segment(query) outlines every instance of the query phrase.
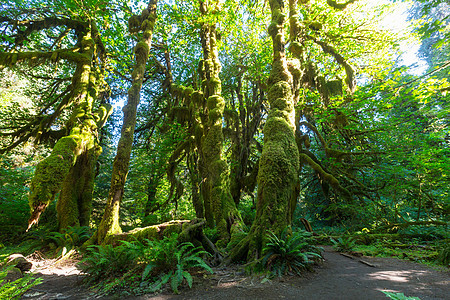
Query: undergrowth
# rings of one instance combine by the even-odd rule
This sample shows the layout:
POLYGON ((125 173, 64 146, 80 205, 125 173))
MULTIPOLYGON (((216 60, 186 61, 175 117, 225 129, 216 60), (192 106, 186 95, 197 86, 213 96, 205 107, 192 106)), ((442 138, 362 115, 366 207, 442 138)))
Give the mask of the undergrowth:
POLYGON ((321 252, 321 248, 312 245, 311 233, 302 230, 290 233, 289 226, 282 231, 279 237, 272 232, 269 232, 267 237, 268 241, 263 250, 264 255, 261 262, 265 269, 268 270, 271 276, 280 276, 288 274, 298 275, 307 270, 311 270, 312 265, 322 260, 321 252))
POLYGON ((42 282, 42 278, 33 278, 33 275, 29 273, 25 273, 23 277, 13 281, 6 279, 8 272, 14 268, 14 266, 10 266, 6 267, 1 267, 0 272, 0 299, 19 299, 26 291, 42 282))
POLYGON ((87 281, 92 284, 96 284, 103 293, 139 294, 159 291, 168 283, 175 294, 179 292, 179 287, 185 283, 192 288, 193 281, 192 272, 199 270, 205 270, 212 273, 211 269, 202 258, 210 254, 189 242, 179 244, 176 233, 169 237, 165 237, 163 240, 155 241, 146 240, 142 243, 137 241, 133 242, 122 241, 120 245, 115 247, 109 245, 89 247, 84 259, 79 264, 80 268, 88 274, 87 281))

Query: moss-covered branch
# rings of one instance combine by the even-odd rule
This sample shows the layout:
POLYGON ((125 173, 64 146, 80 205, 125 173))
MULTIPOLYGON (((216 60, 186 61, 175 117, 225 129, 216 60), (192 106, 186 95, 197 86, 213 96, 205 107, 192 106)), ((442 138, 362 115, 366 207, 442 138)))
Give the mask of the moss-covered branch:
POLYGON ((20 47, 27 38, 29 36, 34 32, 39 31, 46 29, 50 29, 56 27, 64 27, 72 29, 86 28, 89 27, 89 23, 79 20, 62 17, 51 16, 37 19, 38 20, 18 20, 14 19, 4 16, 0 16, 0 23, 6 23, 5 26, 12 26, 13 29, 24 28, 23 30, 17 30, 15 36, 14 43, 16 47, 20 47))
POLYGON ((356 87, 356 83, 355 72, 353 68, 343 56, 333 47, 322 41, 321 41, 314 37, 308 35, 307 38, 313 41, 320 46, 324 52, 333 56, 338 63, 344 67, 347 76, 345 80, 345 81, 351 92, 355 92, 354 91, 356 87))
POLYGON ((309 165, 313 170, 319 174, 321 178, 325 181, 334 189, 343 196, 346 200, 351 200, 352 196, 351 192, 340 184, 336 177, 331 174, 326 172, 322 167, 321 165, 316 162, 310 157, 304 153, 300 153, 300 157, 301 161, 309 165))
POLYGON ((344 10, 348 5, 353 3, 357 1, 358 0, 350 0, 343 3, 337 3, 337 1, 331 0, 327 0, 327 4, 332 7, 338 10, 344 10))
POLYGON ((91 58, 78 52, 81 50, 78 48, 74 48, 72 49, 61 49, 49 52, 26 52, 0 53, 0 68, 8 66, 9 67, 13 66, 19 63, 27 62, 32 65, 34 65, 48 61, 55 61, 59 59, 64 59, 75 63, 80 62, 89 62, 91 58))

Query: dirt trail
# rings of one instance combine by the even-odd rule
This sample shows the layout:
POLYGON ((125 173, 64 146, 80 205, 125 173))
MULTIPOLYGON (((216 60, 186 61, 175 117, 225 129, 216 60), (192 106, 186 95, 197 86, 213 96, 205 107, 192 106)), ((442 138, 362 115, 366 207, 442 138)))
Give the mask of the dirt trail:
MULTIPOLYGON (((136 297, 100 297, 104 299, 130 299, 137 300, 158 299, 162 300, 175 299, 225 299, 229 300, 240 299, 368 299, 388 299, 381 291, 401 292, 408 296, 415 296, 423 300, 432 299, 450 299, 450 273, 437 271, 423 265, 391 258, 372 258, 366 257, 362 259, 376 267, 372 267, 357 261, 360 259, 349 259, 327 248, 324 254, 325 262, 313 273, 308 273, 301 277, 292 277, 261 283, 261 278, 251 277, 245 277, 235 270, 216 270, 215 274, 205 279, 195 281, 192 289, 181 289, 181 295, 174 295, 167 292, 157 295, 147 295, 136 297)), ((44 274, 38 269, 44 279, 44 283, 35 287, 24 295, 23 299, 100 299, 91 292, 78 284, 82 275, 72 266, 62 266, 53 270, 51 268, 43 269, 44 274), (62 275, 67 270, 72 274, 62 275)))

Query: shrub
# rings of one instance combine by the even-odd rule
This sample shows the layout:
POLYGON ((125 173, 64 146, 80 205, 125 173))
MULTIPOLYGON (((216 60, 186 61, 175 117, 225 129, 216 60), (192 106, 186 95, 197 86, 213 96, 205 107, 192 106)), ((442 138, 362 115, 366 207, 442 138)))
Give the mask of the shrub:
POLYGON ((84 272, 88 274, 87 281, 92 282, 104 281, 106 283, 112 278, 123 276, 135 263, 137 256, 135 249, 131 249, 125 244, 121 244, 120 246, 114 247, 110 245, 90 246, 87 249, 87 253, 84 259, 80 262, 79 266, 84 272))
POLYGON ((450 262, 450 246, 449 244, 445 244, 447 245, 442 246, 438 252, 437 261, 438 263, 443 265, 445 266, 449 266, 450 262))
POLYGON ((57 232, 50 232, 48 238, 56 243, 58 250, 64 249, 69 250, 82 246, 84 242, 86 242, 91 236, 90 232, 90 228, 86 226, 69 226, 69 227, 62 232, 63 233, 57 232))
POLYGON ((102 291, 108 293, 117 289, 127 289, 133 293, 148 292, 154 292, 161 289, 165 284, 169 282, 174 293, 178 293, 179 287, 185 280, 189 287, 192 287, 193 280, 190 271, 195 268, 204 269, 212 273, 212 270, 204 261, 201 256, 210 254, 191 243, 186 243, 178 244, 178 235, 174 234, 169 237, 165 237, 163 240, 155 241, 146 240, 142 243, 137 241, 131 242, 122 241, 120 245, 114 248, 110 245, 89 247, 87 255, 80 264, 80 268, 89 275, 87 281, 90 282, 98 282, 102 291))
POLYGON ((268 242, 263 250, 264 256, 262 260, 263 265, 271 274, 279 276, 287 274, 295 274, 299 275, 303 270, 310 270, 311 266, 322 259, 320 252, 321 248, 311 245, 311 233, 304 231, 298 231, 288 235, 288 228, 284 229, 279 237, 272 232, 269 232, 268 237, 268 242))
POLYGON ((152 291, 157 291, 165 284, 169 282, 174 293, 178 293, 178 288, 185 279, 189 287, 192 287, 192 277, 188 270, 195 268, 199 268, 204 269, 212 273, 212 270, 201 257, 201 255, 210 255, 205 251, 200 249, 200 247, 196 247, 190 242, 180 244, 174 247, 167 247, 174 244, 173 238, 169 238, 162 241, 148 241, 149 251, 146 255, 147 263, 142 275, 142 279, 143 281, 152 276, 157 278, 152 287, 151 288, 152 291))
POLYGON ((332 243, 334 244, 333 247, 336 251, 341 252, 345 252, 350 251, 354 249, 356 245, 355 241, 353 237, 340 237, 337 241, 333 239, 331 239, 332 243))

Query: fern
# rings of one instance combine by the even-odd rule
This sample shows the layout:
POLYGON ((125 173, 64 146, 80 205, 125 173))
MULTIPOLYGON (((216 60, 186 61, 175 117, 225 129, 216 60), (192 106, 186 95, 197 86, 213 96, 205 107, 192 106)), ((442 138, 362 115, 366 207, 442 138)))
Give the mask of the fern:
POLYGON ((445 266, 449 266, 450 264, 450 245, 446 244, 448 245, 445 245, 438 251, 437 262, 445 266))
POLYGON ((42 282, 42 278, 34 279, 31 274, 25 274, 25 276, 14 281, 8 281, 5 279, 7 275, 9 270, 13 268, 13 266, 11 266, 0 270, 0 299, 19 299, 26 291, 42 282))
POLYGON ((147 254, 148 259, 153 256, 153 258, 147 265, 142 275, 142 280, 146 280, 151 274, 155 274, 155 271, 161 272, 158 278, 153 285, 152 290, 156 291, 160 289, 170 280, 171 287, 174 293, 178 293, 178 288, 185 279, 189 287, 192 287, 193 279, 188 270, 195 268, 199 268, 204 269, 213 274, 212 270, 201 257, 201 255, 210 255, 205 251, 200 249, 200 247, 196 247, 190 242, 184 243, 172 248, 168 251, 167 246, 173 243, 173 239, 169 238, 162 241, 148 241, 154 246, 152 255, 147 254))
POLYGON ((416 297, 410 297, 406 296, 402 293, 397 293, 382 291, 388 298, 395 300, 420 300, 420 298, 416 297))
POLYGON ((340 237, 337 241, 333 239, 331 239, 331 242, 334 244, 333 247, 336 251, 341 252, 345 252, 350 251, 355 248, 356 244, 355 240, 351 237, 346 237, 348 238, 342 237, 340 237))
POLYGON ((131 242, 122 241, 120 245, 114 248, 110 245, 89 247, 87 254, 80 264, 80 268, 89 275, 87 280, 91 282, 98 282, 103 292, 107 293, 117 289, 135 286, 139 286, 136 290, 143 289, 140 287, 148 287, 147 291, 158 291, 169 282, 174 293, 178 293, 179 286, 185 281, 190 288, 193 283, 193 278, 190 272, 193 268, 200 268, 212 273, 212 270, 201 257, 210 254, 191 243, 186 243, 178 244, 177 235, 173 234, 172 236, 166 237, 160 241, 155 241, 145 240, 143 244, 137 241, 131 242))
POLYGON ((100 281, 100 279, 107 281, 112 278, 121 276, 129 270, 130 266, 134 265, 137 258, 137 254, 136 251, 130 250, 127 244, 122 244, 115 248, 110 245, 98 246, 92 246, 88 247, 87 252, 88 252, 84 259, 80 262, 79 266, 83 271, 89 275, 86 281, 95 282, 100 281))
POLYGON ((264 256, 261 262, 266 269, 273 275, 281 276, 287 274, 299 274, 305 270, 309 270, 313 264, 321 260, 320 248, 312 245, 310 240, 311 234, 304 231, 295 232, 291 235, 288 234, 288 228, 285 228, 279 237, 270 231, 267 237, 268 241, 263 250, 264 256))

